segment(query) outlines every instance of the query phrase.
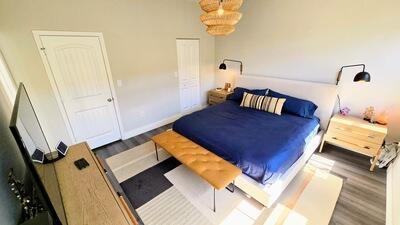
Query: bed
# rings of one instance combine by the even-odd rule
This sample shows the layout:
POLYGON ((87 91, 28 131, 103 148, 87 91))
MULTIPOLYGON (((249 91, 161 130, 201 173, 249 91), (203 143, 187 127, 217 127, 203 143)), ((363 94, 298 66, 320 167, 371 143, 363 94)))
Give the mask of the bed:
POLYGON ((253 109, 240 107, 238 102, 228 100, 221 104, 204 109, 182 117, 174 123, 173 129, 177 132, 234 164, 242 169, 243 174, 234 182, 238 187, 269 208, 304 165, 321 142, 322 130, 326 128, 334 106, 336 94, 336 87, 332 85, 264 77, 251 76, 247 75, 236 77, 236 86, 250 88, 269 88, 293 96, 313 101, 319 107, 313 118, 306 118, 284 113, 281 116, 253 109))
POLYGON ((317 117, 311 118, 305 118, 289 114, 278 115, 254 109, 240 107, 239 102, 228 100, 223 103, 216 105, 207 108, 182 117, 174 123, 173 130, 186 137, 205 148, 211 151, 240 168, 243 173, 262 184, 271 184, 287 171, 293 164, 303 154, 303 150, 306 143, 310 138, 317 134, 319 126, 319 120, 317 117))

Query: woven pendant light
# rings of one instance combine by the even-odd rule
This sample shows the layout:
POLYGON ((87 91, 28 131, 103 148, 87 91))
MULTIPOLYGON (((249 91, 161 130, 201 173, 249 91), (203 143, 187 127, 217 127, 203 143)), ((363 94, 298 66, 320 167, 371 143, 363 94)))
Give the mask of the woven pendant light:
POLYGON ((242 14, 236 11, 241 7, 242 3, 243 5, 243 0, 200 0, 199 3, 202 9, 206 12, 200 16, 200 20, 207 26, 207 32, 212 35, 217 36, 228 35, 236 30, 234 26, 238 23, 242 16, 242 14))
POLYGON ((243 0, 225 0, 221 2, 220 0, 201 0, 199 3, 203 11, 208 12, 217 11, 219 7, 220 4, 222 4, 223 9, 231 11, 235 11, 239 10, 239 9, 243 3, 243 0))
POLYGON ((230 34, 235 31, 235 27, 231 25, 219 25, 215 26, 208 26, 206 31, 210 34, 216 36, 225 36, 230 34))
POLYGON ((213 25, 234 25, 238 23, 241 18, 242 14, 238 12, 232 11, 224 10, 224 14, 220 15, 219 16, 217 11, 215 11, 209 12, 201 15, 200 18, 203 23, 208 26, 213 25))

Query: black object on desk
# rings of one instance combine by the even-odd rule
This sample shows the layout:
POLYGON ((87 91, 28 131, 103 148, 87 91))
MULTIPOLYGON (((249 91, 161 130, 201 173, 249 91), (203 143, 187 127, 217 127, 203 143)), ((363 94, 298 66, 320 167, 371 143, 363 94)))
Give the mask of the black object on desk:
POLYGON ((74 163, 76 167, 80 170, 81 170, 89 166, 89 163, 83 158, 80 159, 75 161, 74 163))

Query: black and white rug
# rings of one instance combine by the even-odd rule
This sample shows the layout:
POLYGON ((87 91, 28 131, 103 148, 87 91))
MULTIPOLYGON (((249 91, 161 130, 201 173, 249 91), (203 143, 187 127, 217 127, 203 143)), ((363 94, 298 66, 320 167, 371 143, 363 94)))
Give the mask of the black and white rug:
POLYGON ((144 144, 106 159, 107 164, 109 165, 131 203, 143 221, 147 225, 177 225, 238 224, 242 225, 251 224, 266 224, 270 225, 287 224, 294 224, 299 225, 312 224, 319 225, 328 224, 332 214, 342 186, 342 180, 328 172, 334 162, 315 155, 291 183, 274 206, 267 209, 238 189, 233 193, 226 190, 217 191, 216 195, 217 213, 212 212, 213 196, 213 190, 210 185, 193 173, 163 150, 159 151, 160 162, 156 160, 153 142, 148 142, 144 144))

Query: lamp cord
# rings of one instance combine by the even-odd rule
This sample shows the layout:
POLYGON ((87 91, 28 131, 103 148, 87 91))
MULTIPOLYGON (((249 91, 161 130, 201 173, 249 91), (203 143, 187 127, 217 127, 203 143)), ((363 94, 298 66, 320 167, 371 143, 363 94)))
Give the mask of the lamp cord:
POLYGON ((339 111, 340 113, 341 109, 341 100, 339 94, 337 94, 338 103, 339 111))

